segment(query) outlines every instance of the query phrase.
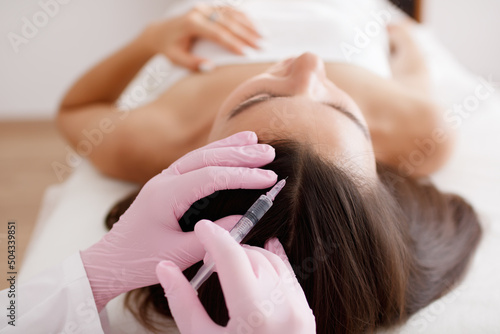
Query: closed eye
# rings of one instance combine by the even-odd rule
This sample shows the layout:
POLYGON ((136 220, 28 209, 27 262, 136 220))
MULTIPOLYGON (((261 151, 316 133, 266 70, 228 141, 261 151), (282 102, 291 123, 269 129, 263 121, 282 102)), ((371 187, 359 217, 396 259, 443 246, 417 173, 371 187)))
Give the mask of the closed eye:
MULTIPOLYGON (((253 106, 277 98, 283 98, 292 97, 289 95, 277 95, 269 93, 266 93, 266 95, 257 96, 262 93, 258 93, 253 97, 248 99, 236 106, 229 114, 229 119, 234 117, 253 106)), ((354 122, 356 126, 360 129, 367 140, 371 140, 370 137, 369 131, 357 117, 351 112, 347 110, 341 106, 337 104, 326 102, 318 102, 329 107, 341 113, 347 117, 354 122)))

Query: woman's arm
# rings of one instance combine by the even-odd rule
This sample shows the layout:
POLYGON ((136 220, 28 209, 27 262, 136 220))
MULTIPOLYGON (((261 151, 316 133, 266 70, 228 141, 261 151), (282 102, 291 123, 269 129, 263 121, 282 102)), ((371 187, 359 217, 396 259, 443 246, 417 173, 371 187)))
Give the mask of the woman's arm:
MULTIPOLYGON (((157 166, 137 163, 140 158, 140 153, 149 153, 147 149, 140 151, 133 148, 138 142, 137 138, 145 137, 147 130, 138 123, 138 116, 147 116, 155 104, 146 105, 127 112, 120 112, 114 104, 124 89, 142 67, 156 53, 148 44, 148 28, 132 41, 116 52, 95 66, 74 84, 66 95, 61 103, 57 119, 58 127, 79 155, 89 158, 97 168, 107 175, 133 181, 144 182, 152 175, 162 170, 166 165, 159 161, 157 166), (127 166, 135 166, 134 170, 130 170, 127 166), (134 121, 139 126, 133 127, 134 121)), ((164 145, 172 140, 173 133, 169 130, 172 125, 166 117, 158 121, 164 128, 167 135, 155 136, 160 138, 151 149, 164 145)))
POLYGON ((162 53, 174 63, 196 71, 200 63, 208 60, 195 56, 189 52, 195 39, 204 38, 211 40, 236 53, 243 54, 242 49, 246 46, 257 47, 256 42, 259 35, 249 20, 241 13, 230 7, 212 7, 201 5, 183 15, 166 21, 160 21, 149 25, 138 37, 121 49, 97 65, 81 78, 77 82, 69 91, 61 103, 61 110, 71 109, 88 103, 109 103, 114 102, 133 77, 152 56, 157 53, 162 53), (207 17, 216 12, 219 21, 224 20, 224 24, 210 21, 207 17))
POLYGON ((447 161, 454 146, 454 133, 443 117, 444 110, 432 99, 432 89, 427 66, 420 51, 410 35, 408 22, 401 25, 388 27, 391 50, 390 64, 392 73, 392 79, 384 79, 363 68, 347 66, 339 69, 348 71, 344 74, 338 73, 341 80, 336 83, 348 92, 355 100, 363 111, 371 132, 374 150, 377 161, 396 167, 403 174, 416 176, 427 175, 437 170, 447 161))
POLYGON ((390 48, 390 65, 393 79, 407 88, 421 93, 427 96, 431 95, 431 83, 429 70, 425 60, 417 44, 411 35, 411 28, 417 24, 413 21, 408 20, 398 24, 394 24, 387 26, 390 48))
POLYGON ((148 60, 156 53, 163 53, 175 64, 196 70, 201 63, 207 60, 191 54, 190 49, 197 38, 207 38, 237 53, 241 53, 244 45, 256 47, 256 41, 259 35, 248 20, 243 14, 231 8, 199 6, 181 16, 169 20, 151 24, 134 40, 94 67, 72 87, 62 101, 57 119, 58 126, 78 154, 89 158, 97 168, 107 175, 133 181, 144 182, 176 160, 186 148, 181 151, 178 145, 183 139, 184 133, 167 110, 156 101, 127 112, 121 112, 115 107, 115 102, 129 82, 148 60), (208 20, 207 16, 217 10, 225 25, 208 20))
MULTIPOLYGON (((141 107, 129 112, 121 112, 115 107, 115 102, 124 89, 142 67, 155 53, 147 44, 147 30, 125 46, 95 66, 74 84, 66 95, 61 103, 57 119, 57 123, 61 131, 79 155, 89 158, 99 170, 108 175, 129 180, 142 182, 163 168, 152 168, 146 165, 133 172, 124 167, 132 165, 138 153, 133 149, 136 137, 142 137, 144 129, 140 127, 132 128, 130 124, 136 120, 137 113, 146 114, 153 106, 149 105, 141 107)), ((160 121, 168 130, 169 124, 167 119, 160 121)), ((171 138, 165 137, 165 142, 171 138)))
POLYGON ((57 121, 60 129, 72 146, 80 156, 88 158, 101 172, 109 176, 131 181, 143 183, 166 167, 181 155, 175 148, 182 132, 169 112, 159 106, 157 100, 151 103, 126 112, 121 112, 111 103, 92 103, 69 109, 61 109, 57 121))
POLYGON ((111 104, 116 100, 127 85, 142 67, 155 53, 153 49, 147 44, 147 33, 143 32, 132 41, 116 52, 95 66, 76 82, 71 88, 63 99, 60 106, 60 112, 66 112, 77 108, 84 105, 101 103, 102 104, 111 104))
POLYGON ((455 142, 455 134, 453 130, 443 117, 444 108, 436 103, 433 98, 433 90, 429 70, 424 57, 416 42, 411 34, 411 30, 417 23, 411 19, 395 25, 387 26, 391 50, 390 63, 393 81, 400 87, 398 95, 396 87, 392 88, 396 95, 406 106, 402 105, 398 108, 407 112, 406 127, 400 126, 395 130, 401 138, 406 131, 407 144, 401 150, 395 160, 392 156, 387 159, 392 165, 396 165, 403 174, 427 175, 439 169, 448 159, 453 149, 455 142))
POLYGON ((346 79, 335 82, 350 94, 358 104, 363 112, 370 130, 376 160, 397 168, 402 174, 416 176, 428 175, 441 167, 447 160, 454 146, 454 134, 449 124, 445 122, 443 116, 444 110, 427 94, 392 79, 382 78, 365 69, 353 66, 349 68, 342 68, 347 71, 342 77, 346 79), (350 79, 347 75, 357 78, 363 78, 362 81, 350 79))
POLYGON ((443 120, 444 109, 430 98, 393 81, 377 87, 372 92, 372 112, 367 119, 371 131, 376 160, 394 167, 402 174, 408 176, 422 176, 431 174, 444 165, 448 159, 454 147, 454 133, 450 126, 443 120))

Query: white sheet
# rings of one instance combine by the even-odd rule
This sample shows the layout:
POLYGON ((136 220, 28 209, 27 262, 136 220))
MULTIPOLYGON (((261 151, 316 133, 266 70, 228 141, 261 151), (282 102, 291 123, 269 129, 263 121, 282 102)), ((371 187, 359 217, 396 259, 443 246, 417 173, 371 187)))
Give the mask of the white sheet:
MULTIPOLYGON (((470 201, 481 215, 484 228, 484 237, 464 281, 449 294, 422 310, 401 328, 390 331, 386 333, 500 333, 500 318, 498 314, 500 307, 500 262, 498 258, 500 252, 500 151, 497 147, 500 143, 500 97, 497 84, 495 93, 480 101, 478 108, 470 113, 469 118, 463 118, 457 129, 459 134, 457 148, 450 161, 433 179, 440 188, 460 194, 470 201)), ((87 162, 82 162, 65 183, 48 188, 41 213, 24 261, 20 279, 25 280, 43 269, 61 261, 75 251, 86 248, 98 240, 106 231, 103 224, 103 220, 110 207, 119 199, 135 189, 135 185, 103 177, 87 162)), ((484 83, 460 66, 427 31, 421 29, 415 33, 428 59, 437 96, 446 108, 453 108, 455 104, 463 105, 465 100, 474 95, 477 88, 484 83)), ((129 315, 122 312, 120 296, 107 307, 114 333, 136 333, 140 328, 129 315)))

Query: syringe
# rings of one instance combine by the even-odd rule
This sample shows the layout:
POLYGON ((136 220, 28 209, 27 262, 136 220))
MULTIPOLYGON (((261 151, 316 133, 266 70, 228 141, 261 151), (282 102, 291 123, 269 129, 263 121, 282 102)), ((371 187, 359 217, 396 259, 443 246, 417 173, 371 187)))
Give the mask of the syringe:
MULTIPOLYGON (((276 183, 274 187, 264 195, 261 195, 247 211, 243 216, 230 231, 230 234, 239 244, 243 239, 271 207, 275 198, 277 195, 285 185, 286 181, 283 179, 276 183)), ((190 283, 196 291, 213 273, 213 269, 215 265, 213 262, 209 262, 202 265, 202 266, 190 282, 190 283)))

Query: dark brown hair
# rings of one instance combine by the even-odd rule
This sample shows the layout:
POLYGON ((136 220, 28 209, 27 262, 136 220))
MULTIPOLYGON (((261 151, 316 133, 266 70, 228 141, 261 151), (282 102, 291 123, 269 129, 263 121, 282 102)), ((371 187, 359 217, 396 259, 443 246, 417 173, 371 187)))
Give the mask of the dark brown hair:
MULTIPOLYGON (((288 177, 286 186, 276 199, 273 206, 242 242, 261 247, 270 237, 277 237, 283 245, 316 319, 317 333, 356 333, 373 331, 377 328, 400 324, 417 311, 448 292, 461 278, 480 238, 481 232, 477 217, 470 205, 457 195, 440 193, 433 185, 425 181, 404 177, 381 165, 377 166, 378 180, 375 184, 363 183, 362 179, 322 158, 307 146, 293 141, 285 140, 272 143, 276 150, 276 160, 262 168, 274 170, 280 178, 288 177)), ((179 222, 184 231, 193 230, 195 223, 201 219, 216 220, 227 215, 243 214, 264 190, 228 190, 218 192, 193 204, 179 222)), ((156 285, 129 292, 125 303, 140 322, 149 329, 155 330, 152 311, 171 317, 170 311, 161 286, 156 285)), ((214 274, 199 290, 199 297, 212 319, 223 326, 228 322, 228 315, 217 276, 214 274)), ((106 220, 109 228, 134 199, 134 194, 117 206, 106 220)), ((183 271, 188 280, 195 274, 201 262, 183 271)))

